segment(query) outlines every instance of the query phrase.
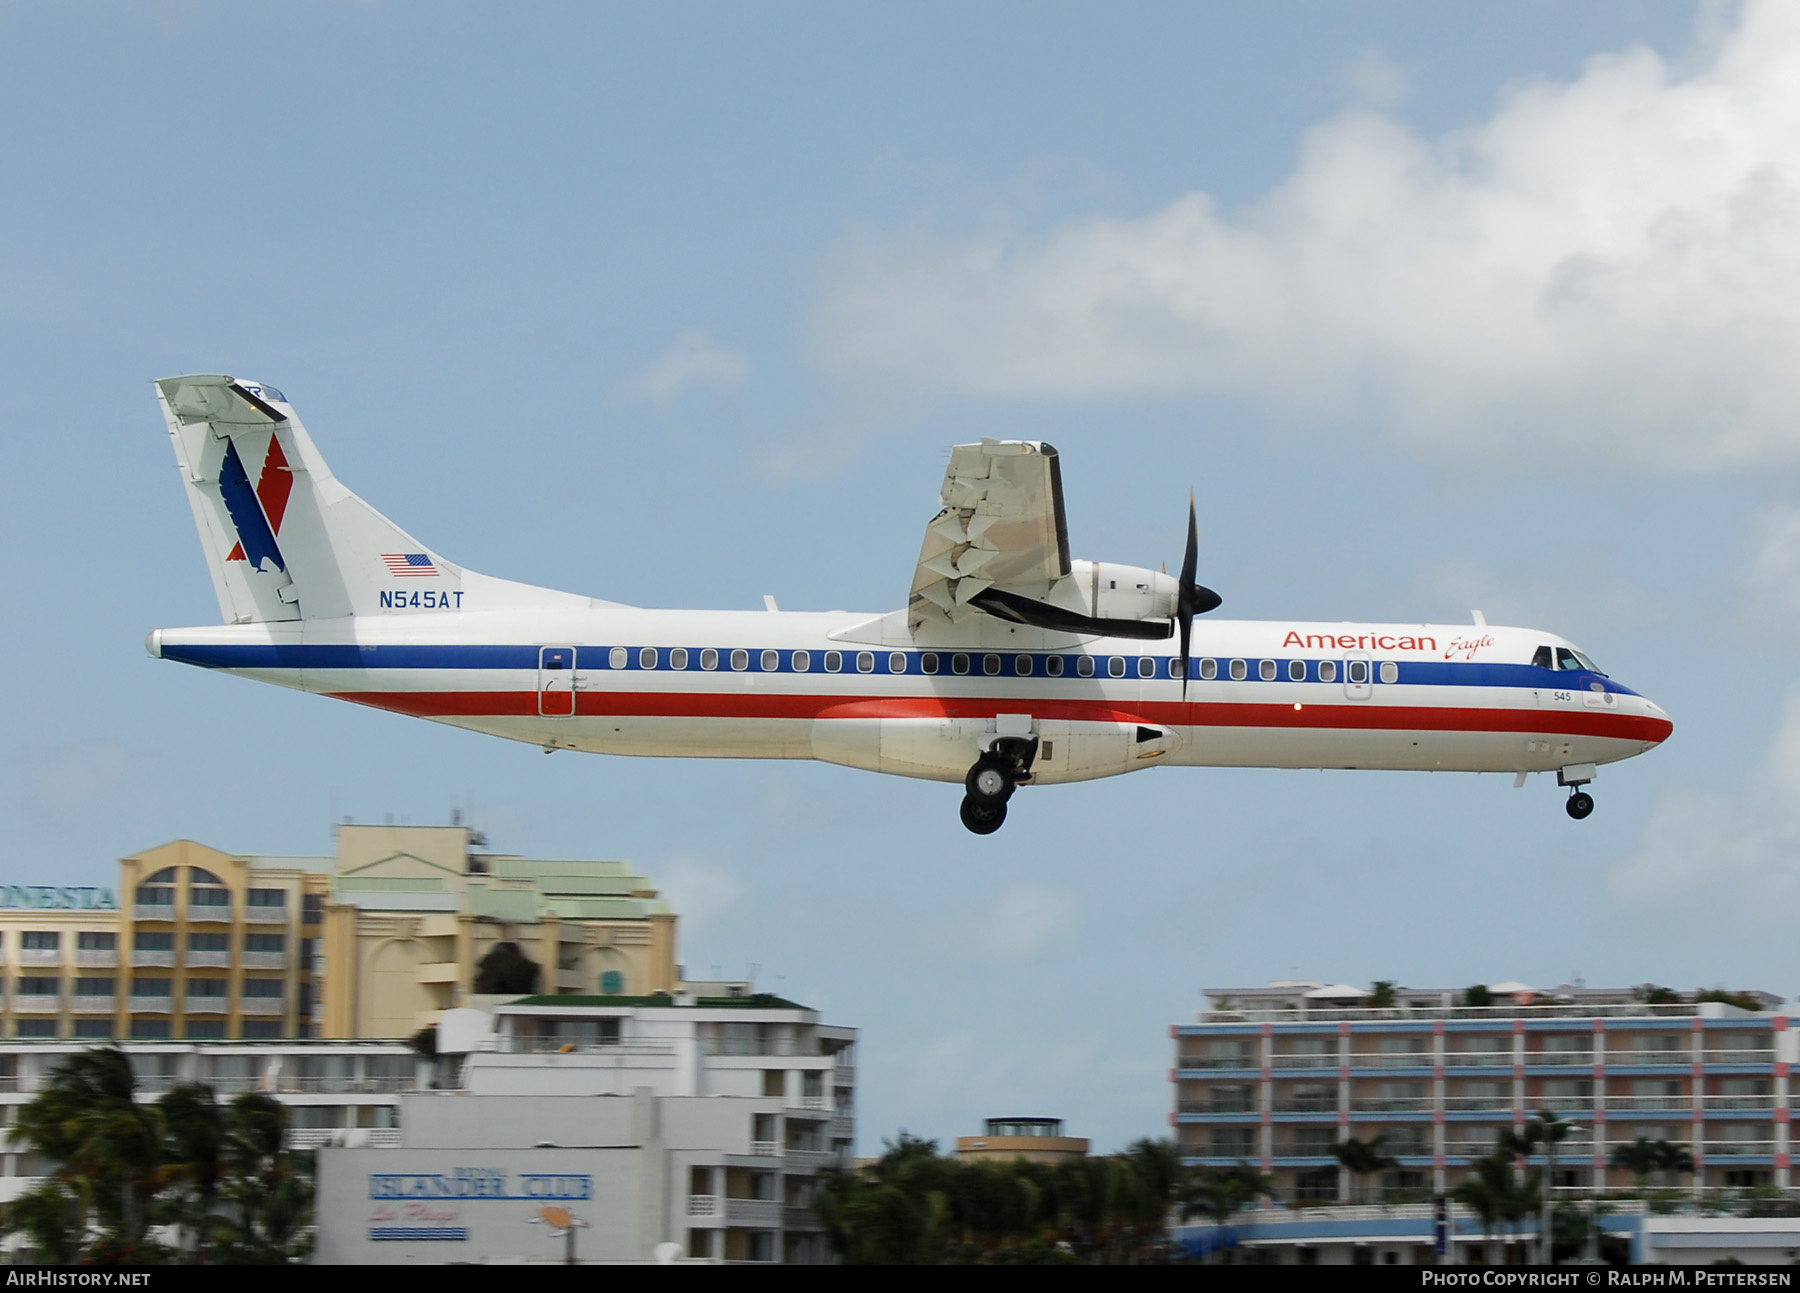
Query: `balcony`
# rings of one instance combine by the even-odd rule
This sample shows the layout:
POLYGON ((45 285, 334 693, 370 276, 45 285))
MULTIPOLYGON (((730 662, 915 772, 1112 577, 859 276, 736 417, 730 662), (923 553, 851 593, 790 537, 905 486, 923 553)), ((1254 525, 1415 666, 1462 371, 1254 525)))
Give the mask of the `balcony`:
MULTIPOLYGON (((1326 1100, 1304 1098, 1294 1099, 1275 1099, 1272 1111, 1279 1114, 1310 1114, 1335 1115, 1338 1111, 1338 1101, 1334 1098, 1326 1100)), ((1230 1112, 1253 1113, 1257 1111, 1252 1104, 1244 1107, 1227 1109, 1214 1106, 1209 1112, 1230 1112)))
MULTIPOLYGON (((1336 1053, 1323 1054, 1311 1053, 1277 1053, 1272 1057, 1271 1067, 1275 1069, 1298 1070, 1334 1070, 1340 1067, 1340 1059, 1336 1053)), ((1254 1063, 1246 1063, 1237 1067, 1250 1068, 1257 1067, 1254 1063)))
POLYGON ((134 991, 128 998, 128 1007, 132 1013, 170 1013, 173 1009, 173 997, 170 993, 140 995, 134 991))
POLYGON ((1404 1068, 1432 1068, 1435 1062, 1430 1051, 1411 1052, 1380 1052, 1352 1053, 1349 1058, 1351 1068, 1376 1068, 1381 1069, 1404 1068))
POLYGON ((719 1216, 721 1212, 721 1196, 710 1194, 696 1194, 689 1197, 687 1211, 689 1217, 705 1218, 719 1216))
POLYGON ((1434 1102, 1430 1096, 1418 1097, 1351 1099, 1351 1113, 1428 1113, 1434 1110, 1434 1102))
POLYGON ((1692 1050, 1684 1048, 1677 1050, 1614 1050, 1607 1053, 1605 1061, 1608 1065, 1624 1067, 1689 1067, 1695 1061, 1692 1050))
POLYGON ((1528 1095, 1525 1101, 1526 1108, 1530 1111, 1548 1110, 1554 1112, 1590 1112, 1596 1107, 1596 1098, 1592 1096, 1572 1096, 1532 1097, 1528 1095))
POLYGON ((117 1011, 117 995, 76 995, 71 998, 71 1010, 76 1013, 91 1014, 112 1014, 117 1011))
MULTIPOLYGON (((1334 1156, 1335 1140, 1318 1142, 1304 1141, 1289 1142, 1275 1145, 1274 1156, 1285 1158, 1330 1158, 1334 1156)), ((1243 1157, 1255 1158, 1254 1152, 1247 1152, 1243 1157)))
POLYGON ((58 966, 62 964, 63 954, 59 948, 40 949, 36 948, 20 948, 15 951, 15 962, 21 966, 58 966))
POLYGON ((80 949, 75 952, 75 965, 79 968, 116 968, 120 964, 119 955, 116 949, 80 949))
POLYGON ((188 924, 205 923, 230 923, 233 918, 233 911, 230 905, 202 905, 190 903, 187 912, 188 924))
POLYGON ((777 1200, 727 1197, 724 1201, 726 1221, 728 1225, 775 1226, 779 1224, 783 1205, 777 1200))
POLYGON ((827 1099, 822 1095, 803 1095, 798 1098, 799 1102, 797 1107, 801 1110, 818 1111, 826 1111, 828 1107, 827 1099))
POLYGON ((1591 1051, 1543 1051, 1526 1053, 1524 1061, 1527 1066, 1568 1066, 1591 1067, 1596 1061, 1595 1053, 1591 1051))
POLYGON ((247 951, 241 954, 241 966, 246 969, 275 970, 285 970, 287 966, 287 953, 280 951, 247 951))
POLYGON ((222 1015, 228 1013, 230 998, 222 996, 201 996, 187 993, 183 1001, 183 1010, 187 1015, 206 1014, 215 1014, 222 1015))
MULTIPOLYGON (((1184 1057, 1180 1062, 1180 1067, 1188 1069, 1211 1070, 1255 1070, 1259 1068, 1259 1062, 1254 1055, 1248 1053, 1234 1056, 1205 1055, 1184 1057)), ((1276 1067, 1280 1067, 1282 1057, 1277 1057, 1276 1067)))
POLYGON ((831 1167, 841 1166, 843 1161, 836 1152, 825 1149, 795 1149, 791 1148, 786 1151, 784 1156, 787 1167, 791 1170, 802 1171, 816 1171, 831 1167))
POLYGON ((176 962, 174 950, 133 950, 131 963, 134 968, 173 968, 176 962))
POLYGON ((782 1212, 782 1223, 785 1230, 817 1230, 823 1228, 822 1223, 817 1213, 811 1206, 795 1205, 786 1205, 782 1212))
POLYGON ((285 926, 288 922, 288 914, 286 906, 246 906, 244 913, 245 924, 278 925, 285 926))
POLYGON ((247 1017, 278 1017, 285 1014, 285 1003, 284 998, 245 997, 240 999, 240 1013, 247 1017))
POLYGON ((780 1146, 778 1142, 757 1140, 751 1142, 750 1154, 754 1156, 760 1156, 773 1157, 778 1155, 780 1151, 780 1146))
POLYGON ((1603 1107, 1610 1113, 1689 1111, 1692 1107, 1692 1100, 1687 1096, 1683 1095, 1665 1096, 1607 1096, 1603 1107))
POLYGON ((1448 1068, 1512 1068, 1515 1062, 1515 1057, 1512 1049, 1504 1051, 1460 1051, 1446 1052, 1444 1065, 1448 1068))
POLYGON ((189 950, 185 953, 185 964, 191 968, 203 967, 210 968, 229 968, 231 963, 230 951, 210 950, 189 950))
POLYGON ((1486 1157, 1496 1152, 1498 1145, 1498 1132, 1495 1136, 1483 1139, 1446 1141, 1444 1153, 1449 1157, 1462 1157, 1477 1158, 1486 1157))
POLYGON ((1772 1156, 1775 1152, 1776 1142, 1771 1140, 1731 1140, 1706 1142, 1703 1147, 1703 1154, 1706 1159, 1723 1158, 1762 1157, 1772 1156))
POLYGON ((854 1118, 841 1112, 830 1120, 829 1134, 834 1141, 842 1140, 847 1141, 854 1138, 854 1118))
POLYGON ((1749 1111, 1772 1110, 1776 1099, 1772 1093, 1759 1095, 1707 1095, 1703 1097, 1703 1107, 1708 1111, 1749 1111))
POLYGON ((14 995, 11 1002, 14 1013, 59 1013, 61 1005, 60 994, 30 994, 20 993, 14 995))
POLYGON ((1513 1099, 1509 1096, 1485 1096, 1453 1096, 1445 1098, 1444 1105, 1447 1112, 1475 1112, 1508 1111, 1513 1108, 1513 1099))
POLYGON ((1710 1050, 1702 1052, 1701 1062, 1708 1065, 1748 1065, 1767 1066, 1773 1064, 1775 1057, 1775 1051, 1767 1049, 1733 1048, 1724 1050, 1710 1050))
POLYGON ((176 919, 176 910, 173 904, 146 904, 140 903, 133 906, 133 921, 154 921, 171 922, 176 919))

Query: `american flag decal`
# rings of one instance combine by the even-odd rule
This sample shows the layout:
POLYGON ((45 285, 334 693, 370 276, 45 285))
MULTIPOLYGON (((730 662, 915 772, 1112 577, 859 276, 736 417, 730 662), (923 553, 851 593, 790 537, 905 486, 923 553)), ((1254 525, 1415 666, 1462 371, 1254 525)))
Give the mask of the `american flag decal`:
POLYGON ((436 577, 439 573, 427 554, 419 553, 404 553, 402 554, 382 554, 381 558, 394 577, 436 577))

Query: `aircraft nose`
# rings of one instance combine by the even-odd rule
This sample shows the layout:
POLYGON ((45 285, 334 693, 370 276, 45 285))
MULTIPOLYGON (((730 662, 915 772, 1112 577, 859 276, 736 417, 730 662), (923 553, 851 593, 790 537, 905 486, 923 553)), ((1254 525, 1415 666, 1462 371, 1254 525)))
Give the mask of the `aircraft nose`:
POLYGON ((1653 744, 1659 744, 1667 739, 1672 734, 1673 726, 1671 718, 1663 708, 1647 697, 1641 697, 1648 721, 1648 730, 1647 735, 1653 744))

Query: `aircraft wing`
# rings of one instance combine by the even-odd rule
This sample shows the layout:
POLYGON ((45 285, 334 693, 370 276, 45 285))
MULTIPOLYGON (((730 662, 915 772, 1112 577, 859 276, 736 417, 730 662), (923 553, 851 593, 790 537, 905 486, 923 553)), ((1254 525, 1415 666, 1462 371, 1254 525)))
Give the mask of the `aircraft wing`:
POLYGON ((908 622, 913 628, 933 617, 954 621, 979 612, 971 601, 990 588, 1041 598, 1052 583, 1070 574, 1071 565, 1057 451, 1043 442, 984 440, 954 447, 941 492, 942 508, 928 525, 908 598, 908 622))

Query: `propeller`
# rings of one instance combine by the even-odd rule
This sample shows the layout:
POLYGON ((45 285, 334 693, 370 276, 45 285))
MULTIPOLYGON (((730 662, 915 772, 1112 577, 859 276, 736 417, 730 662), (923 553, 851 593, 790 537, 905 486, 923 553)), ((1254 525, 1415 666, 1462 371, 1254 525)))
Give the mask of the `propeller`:
POLYGON ((1190 491, 1190 511, 1185 553, 1178 581, 1178 599, 1176 611, 1183 665, 1182 676, 1182 699, 1185 699, 1191 665, 1191 632, 1194 615, 1206 613, 1218 607, 1223 600, 1217 593, 1196 583, 1198 551, 1197 518, 1193 493, 1190 491))

